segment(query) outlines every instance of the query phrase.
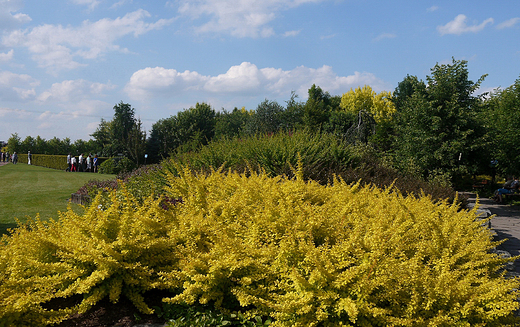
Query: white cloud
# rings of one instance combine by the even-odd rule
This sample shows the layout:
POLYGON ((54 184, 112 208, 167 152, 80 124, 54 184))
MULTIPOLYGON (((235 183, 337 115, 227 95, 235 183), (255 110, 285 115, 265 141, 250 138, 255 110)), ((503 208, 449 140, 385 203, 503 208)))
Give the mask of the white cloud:
POLYGON ((227 72, 214 76, 205 76, 197 72, 187 71, 180 73, 174 69, 168 69, 160 67, 142 69, 134 73, 125 88, 126 93, 133 99, 138 101, 148 99, 162 97, 170 97, 192 91, 198 91, 197 96, 204 98, 213 97, 217 95, 274 97, 281 96, 289 96, 292 90, 305 97, 309 88, 315 84, 332 93, 337 92, 347 92, 350 88, 367 84, 377 91, 387 90, 392 87, 372 74, 356 72, 349 76, 338 76, 331 67, 325 65, 317 69, 300 66, 288 71, 277 68, 265 68, 259 69, 255 64, 244 62, 239 65, 230 67, 227 72))
POLYGON ((39 85, 39 81, 26 74, 17 74, 7 71, 0 71, 0 99, 5 100, 16 101, 25 100, 33 98, 36 94, 34 88, 39 85))
POLYGON ((121 7, 127 3, 131 3, 134 1, 130 0, 121 0, 113 4, 110 8, 111 9, 116 9, 120 7, 121 7))
POLYGON ((103 96, 104 91, 115 89, 115 86, 110 84, 94 83, 81 79, 76 80, 67 80, 60 83, 54 83, 51 88, 41 93, 36 99, 41 102, 51 101, 55 101, 63 103, 68 103, 72 102, 76 103, 80 100, 97 96, 103 96))
POLYGON ((90 11, 91 10, 92 10, 100 4, 100 1, 98 0, 72 0, 73 3, 77 5, 84 5, 88 7, 90 11))
POLYGON ((380 41, 384 39, 390 39, 398 37, 395 35, 397 34, 389 33, 382 33, 373 40, 376 42, 380 41))
POLYGON ((146 10, 137 10, 122 17, 111 19, 106 18, 95 22, 85 21, 78 27, 55 25, 41 25, 30 30, 15 30, 3 38, 3 44, 12 47, 25 47, 33 54, 32 58, 37 61, 39 66, 54 71, 65 69, 73 69, 85 65, 76 61, 76 58, 87 60, 95 59, 110 51, 118 51, 127 52, 127 49, 121 49, 115 42, 124 36, 132 34, 137 37, 155 29, 159 29, 171 23, 172 19, 161 19, 153 23, 145 23, 145 19, 151 16, 146 10))
POLYGON ((0 0, 0 31, 4 30, 5 31, 11 30, 15 28, 24 23, 31 21, 31 19, 28 15, 18 12, 23 6, 23 0, 0 0))
POLYGON ((287 31, 282 35, 285 37, 292 37, 296 36, 300 34, 301 30, 295 30, 291 31, 287 31))
POLYGON ((459 35, 463 33, 473 32, 474 33, 478 32, 484 29, 486 25, 491 24, 494 22, 493 18, 489 18, 483 21, 481 24, 468 26, 466 23, 467 18, 464 14, 459 14, 454 20, 449 22, 445 25, 436 27, 438 31, 441 35, 450 34, 454 34, 459 35))
POLYGON ((496 26, 498 27, 495 28, 499 29, 510 28, 514 26, 520 22, 520 18, 518 17, 516 17, 503 22, 496 26))
POLYGON ((12 49, 6 53, 0 53, 0 62, 5 62, 9 61, 13 58, 14 50, 12 49))
POLYGON ((427 9, 428 12, 433 12, 439 9, 439 7, 437 6, 432 6, 428 8, 427 9))
MULTIPOLYGON (((199 20, 207 21, 195 29, 197 33, 228 33, 236 37, 268 37, 275 34, 273 28, 267 25, 279 16, 279 12, 302 5, 306 3, 314 3, 323 1, 325 0, 178 0, 178 10, 181 15, 187 16, 195 20, 199 20)), ((168 5, 173 6, 173 2, 168 2, 168 5)))

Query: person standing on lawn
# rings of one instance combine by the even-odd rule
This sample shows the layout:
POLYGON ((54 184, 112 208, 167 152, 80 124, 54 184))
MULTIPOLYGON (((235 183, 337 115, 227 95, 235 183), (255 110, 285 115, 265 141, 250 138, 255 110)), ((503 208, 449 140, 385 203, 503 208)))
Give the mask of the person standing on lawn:
POLYGON ((88 172, 92 172, 92 159, 91 154, 89 154, 86 159, 86 171, 88 172))
POLYGON ((72 168, 71 166, 72 162, 71 160, 71 156, 70 151, 67 156, 67 163, 68 167, 66 171, 70 172, 72 171, 71 168, 72 168))
POLYGON ((83 154, 82 152, 79 156, 78 165, 78 170, 76 171, 83 172, 84 168, 83 170, 83 154))
POLYGON ((71 172, 75 172, 77 171, 76 168, 77 167, 76 160, 75 156, 71 156, 71 172))
POLYGON ((31 165, 31 160, 32 158, 31 153, 32 152, 28 151, 28 165, 31 165))
POLYGON ((93 168, 95 173, 99 172, 98 171, 99 161, 97 154, 94 156, 93 163, 93 168))

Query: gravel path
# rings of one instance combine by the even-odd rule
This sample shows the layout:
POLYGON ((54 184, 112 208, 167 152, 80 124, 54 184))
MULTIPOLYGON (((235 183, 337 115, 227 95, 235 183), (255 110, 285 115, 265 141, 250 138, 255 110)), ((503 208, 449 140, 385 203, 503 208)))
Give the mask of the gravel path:
MULTIPOLYGON (((496 239, 501 240, 506 239, 506 241, 497 248, 500 250, 504 250, 508 252, 513 256, 517 256, 520 255, 520 207, 506 204, 497 204, 492 199, 486 198, 479 198, 479 209, 484 210, 489 210, 495 217, 491 219, 491 227, 496 234, 496 239)), ((520 260, 516 260, 514 263, 515 272, 520 274, 520 260)), ((475 194, 465 193, 470 197, 469 199, 470 203, 474 203, 477 200, 475 194)))

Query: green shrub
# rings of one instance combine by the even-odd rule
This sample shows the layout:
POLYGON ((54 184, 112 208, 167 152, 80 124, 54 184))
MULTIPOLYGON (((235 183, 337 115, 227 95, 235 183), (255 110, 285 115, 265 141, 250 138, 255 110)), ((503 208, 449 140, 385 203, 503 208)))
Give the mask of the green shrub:
POLYGON ((136 168, 136 165, 129 159, 125 157, 121 158, 110 158, 102 162, 99 168, 99 173, 108 174, 113 174, 118 175, 116 174, 126 173, 130 172, 136 168))
POLYGON ((172 158, 161 163, 165 171, 176 173, 176 165, 179 163, 187 165, 197 170, 208 172, 213 168, 231 169, 235 171, 245 172, 249 170, 258 171, 264 170, 270 176, 284 175, 293 176, 292 167, 296 166, 300 157, 304 167, 303 178, 317 181, 324 185, 332 181, 335 176, 339 176, 348 182, 360 182, 364 185, 374 185, 381 187, 395 186, 405 195, 413 194, 419 195, 423 192, 432 196, 436 200, 454 200, 456 195, 454 189, 445 183, 439 183, 439 178, 434 179, 430 182, 424 180, 419 176, 409 172, 401 173, 392 167, 391 160, 387 160, 379 153, 369 146, 355 146, 344 142, 332 134, 324 133, 311 133, 304 131, 300 131, 293 133, 280 133, 272 135, 259 135, 247 138, 224 139, 210 143, 199 151, 172 158))

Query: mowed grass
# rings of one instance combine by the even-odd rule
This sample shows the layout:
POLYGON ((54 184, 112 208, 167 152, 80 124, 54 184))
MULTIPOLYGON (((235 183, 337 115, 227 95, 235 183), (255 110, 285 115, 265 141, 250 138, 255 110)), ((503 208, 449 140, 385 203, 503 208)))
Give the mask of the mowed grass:
MULTIPOLYGON (((92 179, 103 180, 114 178, 115 176, 111 175, 88 173, 73 173, 19 163, 15 165, 11 163, 0 167, 0 235, 6 233, 8 228, 12 228, 17 226, 16 218, 21 222, 26 222, 28 217, 35 218, 39 213, 41 220, 47 220, 50 218, 58 219, 58 211, 66 211, 72 193, 76 192, 79 188, 92 179)), ((79 205, 72 204, 74 210, 82 210, 79 205)))

